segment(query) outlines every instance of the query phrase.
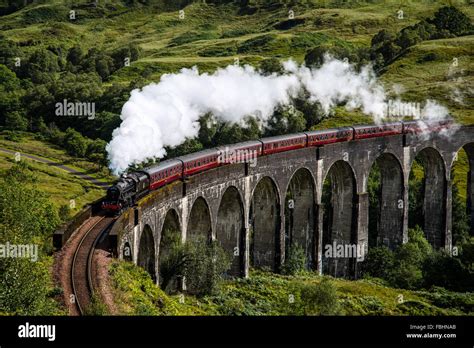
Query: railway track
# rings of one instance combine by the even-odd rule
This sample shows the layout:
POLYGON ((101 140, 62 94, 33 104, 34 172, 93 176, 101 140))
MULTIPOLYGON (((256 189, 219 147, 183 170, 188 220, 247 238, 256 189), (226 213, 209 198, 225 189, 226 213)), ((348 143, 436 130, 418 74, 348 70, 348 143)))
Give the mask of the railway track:
POLYGON ((91 227, 86 230, 81 237, 75 251, 71 266, 71 285, 74 298, 73 302, 76 310, 79 315, 84 315, 88 306, 90 305, 93 294, 92 267, 93 254, 97 244, 101 238, 111 227, 116 219, 115 217, 100 216, 93 224, 91 227))

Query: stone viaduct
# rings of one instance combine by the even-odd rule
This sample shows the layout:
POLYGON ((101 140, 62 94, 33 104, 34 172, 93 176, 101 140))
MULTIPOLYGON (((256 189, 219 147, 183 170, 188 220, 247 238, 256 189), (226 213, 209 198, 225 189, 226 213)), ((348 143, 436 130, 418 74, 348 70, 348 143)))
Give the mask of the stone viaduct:
POLYGON ((250 267, 267 268, 278 273, 292 245, 297 244, 305 250, 309 268, 335 276, 355 277, 360 260, 356 258, 325 258, 325 246, 333 244, 357 244, 366 251, 369 246, 369 211, 368 178, 374 163, 378 164, 381 185, 377 217, 378 235, 370 237, 378 245, 382 244, 392 248, 408 240, 408 224, 409 200, 408 183, 410 171, 415 158, 421 159, 425 172, 423 210, 424 231, 430 243, 436 248, 452 248, 451 218, 452 183, 451 169, 461 148, 466 151, 469 163, 467 205, 471 220, 471 235, 474 228, 474 126, 463 126, 449 137, 434 133, 427 135, 398 135, 332 144, 317 148, 308 148, 260 157, 254 167, 244 163, 223 166, 194 176, 185 181, 175 182, 150 194, 119 217, 111 233, 117 237, 117 251, 120 258, 128 259, 144 267, 159 283, 159 259, 167 253, 169 241, 174 232, 182 242, 194 235, 202 235, 217 241, 233 255, 231 275, 247 277, 250 267), (329 204, 325 205, 323 195, 327 195, 329 204))

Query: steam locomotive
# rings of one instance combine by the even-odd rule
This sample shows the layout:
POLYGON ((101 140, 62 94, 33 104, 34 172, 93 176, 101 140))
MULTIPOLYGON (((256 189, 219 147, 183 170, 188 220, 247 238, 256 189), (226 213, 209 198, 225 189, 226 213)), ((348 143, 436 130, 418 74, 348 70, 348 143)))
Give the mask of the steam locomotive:
POLYGON ((164 161, 150 167, 124 175, 112 186, 108 189, 106 197, 102 204, 102 208, 109 213, 118 213, 124 209, 133 205, 138 200, 152 191, 167 184, 216 167, 233 163, 233 158, 228 158, 223 162, 218 155, 224 151, 233 155, 238 151, 256 154, 256 157, 308 147, 319 147, 329 144, 378 137, 402 134, 417 134, 425 131, 438 132, 451 126, 453 122, 452 120, 443 120, 441 121, 424 121, 422 126, 418 121, 399 122, 376 125, 365 125, 313 131, 265 138, 206 150, 164 161))

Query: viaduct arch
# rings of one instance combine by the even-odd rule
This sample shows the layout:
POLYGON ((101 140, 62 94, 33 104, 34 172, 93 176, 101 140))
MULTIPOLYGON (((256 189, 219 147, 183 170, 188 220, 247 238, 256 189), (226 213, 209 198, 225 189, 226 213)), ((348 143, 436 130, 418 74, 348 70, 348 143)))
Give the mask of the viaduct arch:
POLYGON ((459 150, 463 148, 468 156, 469 166, 467 192, 467 207, 471 222, 471 234, 474 234, 474 126, 463 126, 450 138, 435 133, 425 136, 406 134, 331 144, 318 148, 306 148, 260 157, 255 166, 238 163, 221 167, 192 176, 184 182, 175 182, 152 193, 140 200, 137 206, 120 215, 110 234, 117 236, 119 257, 124 258, 124 249, 131 248, 131 259, 151 273, 156 281, 160 283, 160 260, 166 255, 171 232, 182 242, 199 234, 217 242, 233 255, 230 276, 248 276, 250 266, 279 271, 293 244, 304 248, 308 261, 308 268, 324 273, 345 277, 357 277, 359 258, 327 258, 324 250, 330 243, 355 244, 366 253, 369 247, 369 211, 368 176, 376 165, 381 177, 380 200, 380 211, 376 212, 379 232, 370 245, 386 245, 391 248, 408 241, 409 207, 409 174, 416 158, 423 164, 425 172, 424 191, 424 229, 428 239, 435 248, 452 248, 452 185, 450 172, 459 150))

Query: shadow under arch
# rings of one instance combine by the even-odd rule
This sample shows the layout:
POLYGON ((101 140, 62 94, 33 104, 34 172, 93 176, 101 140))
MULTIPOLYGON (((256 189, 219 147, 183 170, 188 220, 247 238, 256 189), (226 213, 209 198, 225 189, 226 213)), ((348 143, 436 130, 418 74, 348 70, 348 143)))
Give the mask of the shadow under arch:
POLYGON ((312 269, 315 265, 315 252, 314 247, 317 242, 315 230, 315 216, 316 212, 315 197, 315 186, 314 179, 311 173, 308 169, 303 167, 296 170, 293 174, 290 180, 286 191, 285 200, 285 255, 289 256, 294 247, 298 247, 303 249, 305 253, 307 261, 306 269, 312 269))
POLYGON ((141 235, 139 245, 137 261, 138 266, 139 266, 146 270, 150 275, 153 281, 156 282, 155 259, 155 244, 153 234, 151 227, 147 224, 144 228, 141 235))
POLYGON ((212 236, 212 231, 210 211, 209 207, 206 201, 203 197, 198 197, 194 202, 188 220, 186 240, 190 240, 198 238, 204 238, 210 241, 212 236))
POLYGON ((422 228, 427 239, 434 248, 438 249, 445 246, 446 210, 446 198, 445 194, 447 185, 445 164, 441 155, 438 150, 432 147, 426 147, 419 151, 412 163, 410 170, 410 188, 409 227, 414 228, 417 224, 422 228))
POLYGON ((322 204, 324 208, 323 217, 322 258, 322 272, 336 277, 350 277, 354 276, 354 268, 357 255, 351 247, 356 247, 357 239, 355 227, 356 223, 356 206, 355 202, 356 192, 356 184, 354 171, 350 165, 345 161, 339 160, 332 164, 327 174, 323 185, 322 204))
POLYGON ((216 240, 231 257, 232 263, 228 274, 232 276, 242 276, 244 271, 243 269, 244 245, 243 240, 245 229, 243 204, 240 193, 236 187, 231 186, 227 188, 222 196, 219 206, 216 227, 216 240))
POLYGON ((171 261, 173 249, 181 245, 181 229, 178 214, 175 209, 169 209, 166 215, 161 232, 159 251, 158 265, 159 275, 159 283, 161 288, 166 291, 169 292, 175 291, 178 287, 178 280, 172 268, 171 261))
POLYGON ((404 179, 402 167, 400 162, 396 156, 390 153, 382 153, 374 162, 370 170, 368 178, 369 208, 369 247, 379 246, 383 245, 393 250, 399 245, 403 243, 404 199, 404 179))
POLYGON ((273 271, 278 271, 280 262, 281 253, 278 249, 281 247, 280 236, 280 200, 277 186, 271 177, 266 176, 260 180, 253 191, 250 208, 250 259, 251 265, 258 268, 268 268, 273 271))

